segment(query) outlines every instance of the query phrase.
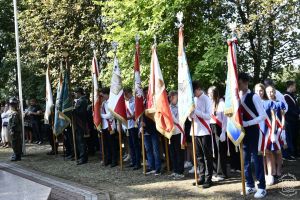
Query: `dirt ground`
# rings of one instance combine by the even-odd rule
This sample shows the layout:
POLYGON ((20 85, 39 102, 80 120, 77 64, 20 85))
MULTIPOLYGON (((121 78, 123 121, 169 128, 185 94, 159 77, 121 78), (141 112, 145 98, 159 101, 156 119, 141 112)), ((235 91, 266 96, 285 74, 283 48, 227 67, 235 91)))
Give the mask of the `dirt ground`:
MULTIPOLYGON (((192 186, 193 178, 193 174, 187 174, 185 179, 175 181, 168 177, 169 172, 164 172, 160 177, 142 175, 142 170, 136 171, 126 168, 122 171, 117 167, 113 168, 101 166, 98 155, 89 158, 89 163, 81 166, 76 166, 75 162, 71 161, 64 161, 62 153, 56 156, 49 156, 45 153, 50 150, 50 145, 27 145, 26 149, 27 151, 26 155, 21 162, 17 162, 18 165, 54 176, 76 182, 99 190, 108 192, 113 199, 205 199, 210 200, 215 199, 219 200, 226 199, 243 199, 240 194, 241 188, 240 174, 229 174, 231 178, 221 182, 215 183, 213 187, 206 189, 199 188, 192 186)), ((289 173, 293 176, 286 176, 287 180, 267 188, 268 195, 265 199, 275 200, 288 199, 300 199, 300 159, 295 162, 284 162, 283 174, 289 173), (291 194, 290 198, 287 194, 291 194)), ((0 148, 0 162, 9 162, 9 158, 12 150, 0 148)), ((252 195, 245 199, 254 199, 252 195)))

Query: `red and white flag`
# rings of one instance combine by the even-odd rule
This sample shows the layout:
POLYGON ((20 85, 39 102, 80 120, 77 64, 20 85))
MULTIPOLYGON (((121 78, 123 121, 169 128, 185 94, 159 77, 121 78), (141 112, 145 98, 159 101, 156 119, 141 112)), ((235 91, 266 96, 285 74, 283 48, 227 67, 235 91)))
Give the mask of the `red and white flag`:
POLYGON ((168 99, 163 78, 158 59, 156 52, 155 44, 152 48, 152 53, 149 85, 147 97, 147 102, 145 114, 150 118, 154 120, 156 124, 156 129, 162 134, 166 137, 170 139, 174 130, 174 123, 169 105, 168 99))
POLYGON ((140 116, 143 114, 144 110, 143 95, 143 91, 141 83, 140 70, 140 64, 139 59, 140 53, 140 49, 138 41, 137 40, 136 46, 135 59, 134 66, 134 70, 135 86, 134 84, 135 90, 135 121, 137 122, 140 116))
POLYGON ((111 82, 110 93, 108 103, 108 108, 113 115, 124 124, 127 125, 127 118, 125 101, 122 83, 121 74, 120 69, 118 64, 118 60, 115 55, 114 61, 114 65, 113 69, 111 82))
POLYGON ((94 124, 97 129, 97 130, 101 130, 101 113, 100 111, 102 102, 99 93, 98 79, 99 73, 99 69, 96 56, 94 56, 92 62, 92 73, 93 91, 93 118, 94 124))

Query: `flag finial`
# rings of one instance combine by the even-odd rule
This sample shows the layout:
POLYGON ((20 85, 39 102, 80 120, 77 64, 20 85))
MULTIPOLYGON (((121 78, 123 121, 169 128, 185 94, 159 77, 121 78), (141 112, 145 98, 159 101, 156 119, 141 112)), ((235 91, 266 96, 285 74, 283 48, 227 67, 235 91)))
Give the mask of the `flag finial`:
POLYGON ((118 43, 114 41, 113 40, 112 45, 114 52, 115 56, 117 51, 118 45, 118 43))
POLYGON ((183 12, 181 11, 176 14, 176 16, 178 21, 179 22, 174 24, 178 27, 178 28, 183 27, 183 22, 182 24, 183 16, 183 12))
POLYGON ((139 35, 137 34, 135 37, 136 44, 138 44, 138 43, 140 39, 139 35))
POLYGON ((157 39, 156 35, 153 36, 154 42, 155 47, 157 44, 157 39))

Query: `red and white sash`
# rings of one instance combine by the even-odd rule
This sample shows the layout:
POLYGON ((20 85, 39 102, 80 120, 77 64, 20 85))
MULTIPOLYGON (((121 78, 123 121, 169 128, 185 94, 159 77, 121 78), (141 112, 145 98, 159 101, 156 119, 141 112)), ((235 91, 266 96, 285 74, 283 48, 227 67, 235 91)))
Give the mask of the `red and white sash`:
MULTIPOLYGON (((113 130, 112 129, 112 122, 108 119, 106 119, 106 120, 108 124, 108 129, 111 134, 113 130)), ((107 113, 105 109, 105 105, 103 103, 103 108, 102 106, 103 112, 104 114, 108 114, 107 113)))
MULTIPOLYGON (((261 153, 265 152, 266 145, 265 144, 265 137, 263 133, 264 133, 264 132, 258 123, 257 125, 259 129, 259 135, 258 148, 258 152, 261 153)), ((246 114, 250 119, 251 120, 255 118, 256 118, 256 116, 246 104, 242 101, 241 100, 241 104, 244 109, 244 113, 242 114, 246 114)))

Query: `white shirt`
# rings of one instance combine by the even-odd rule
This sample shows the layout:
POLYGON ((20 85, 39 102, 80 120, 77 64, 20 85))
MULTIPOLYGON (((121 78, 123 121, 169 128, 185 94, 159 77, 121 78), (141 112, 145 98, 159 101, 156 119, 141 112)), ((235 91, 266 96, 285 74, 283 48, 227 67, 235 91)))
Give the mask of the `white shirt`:
POLYGON ((173 135, 176 135, 182 133, 178 127, 176 126, 179 125, 179 118, 178 111, 178 107, 177 103, 176 105, 173 105, 171 102, 170 107, 170 109, 172 114, 173 120, 174 121, 175 131, 174 130, 173 135), (175 125, 176 122, 177 125, 175 125))
MULTIPOLYGON (((226 132, 227 124, 227 118, 225 114, 224 113, 224 109, 225 103, 223 99, 221 99, 223 98, 219 99, 219 101, 216 111, 215 115, 217 119, 221 122, 222 126, 222 133, 225 133, 226 132)), ((210 121, 210 124, 216 124, 216 123, 212 118, 210 121)), ((214 114, 213 103, 211 100, 212 106, 211 105, 212 109, 212 114, 214 114)))
MULTIPOLYGON (((197 117, 198 116, 203 119, 204 119, 207 125, 209 126, 211 117, 211 101, 207 95, 203 93, 198 97, 194 97, 195 105, 195 109, 191 117, 194 121, 194 132, 195 136, 201 136, 210 135, 210 133, 208 129, 201 123, 197 117)), ((191 128, 190 136, 192 133, 193 128, 191 128)))
MULTIPOLYGON (((252 99, 256 109, 258 113, 258 117, 257 115, 254 119, 244 122, 246 121, 243 121, 243 126, 246 127, 251 126, 257 124, 258 124, 266 119, 267 115, 265 111, 261 102, 261 98, 256 94, 254 94, 252 99)), ((240 97, 242 102, 244 102, 247 95, 248 94, 252 92, 249 89, 246 94, 245 92, 244 96, 240 90, 239 95, 240 97)))
POLYGON ((276 100, 279 101, 283 102, 285 106, 286 110, 285 108, 285 112, 289 111, 288 110, 288 105, 285 99, 283 94, 277 90, 276 89, 275 97, 276 95, 276 100))
POLYGON ((110 122, 112 130, 115 129, 115 125, 114 121, 115 121, 113 116, 109 110, 108 107, 108 101, 104 101, 102 104, 101 109, 101 113, 102 125, 102 129, 106 129, 110 126, 108 126, 108 121, 110 122))
MULTIPOLYGON (((126 110, 127 116, 128 117, 134 116, 135 112, 135 100, 133 96, 128 100, 130 101, 125 101, 126 106, 126 110)), ((134 119, 131 119, 127 120, 128 125, 128 129, 134 128, 135 127, 135 123, 134 119)))

